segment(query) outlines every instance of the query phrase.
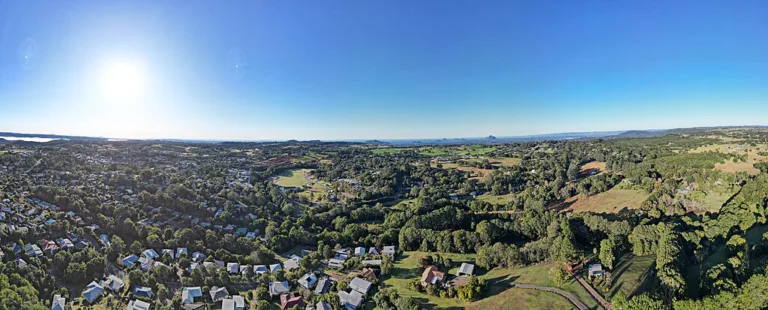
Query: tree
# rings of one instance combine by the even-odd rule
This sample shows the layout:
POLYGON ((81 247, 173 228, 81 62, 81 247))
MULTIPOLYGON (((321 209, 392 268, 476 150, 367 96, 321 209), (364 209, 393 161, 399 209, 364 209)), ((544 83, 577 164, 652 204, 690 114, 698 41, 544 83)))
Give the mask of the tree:
POLYGON ((570 275, 566 269, 560 263, 556 263, 549 271, 549 278, 556 286, 560 287, 565 284, 568 280, 570 275))
POLYGON ((615 243, 611 238, 607 238, 601 241, 600 246, 599 258, 601 262, 607 269, 612 270, 615 257, 614 250, 615 252, 615 243))

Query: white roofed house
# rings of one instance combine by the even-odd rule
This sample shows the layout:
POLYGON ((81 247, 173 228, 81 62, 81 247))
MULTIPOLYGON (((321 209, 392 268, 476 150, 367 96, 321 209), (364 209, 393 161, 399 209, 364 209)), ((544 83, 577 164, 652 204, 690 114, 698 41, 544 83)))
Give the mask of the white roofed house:
POLYGON ((199 262, 205 259, 206 255, 200 252, 194 252, 192 255, 192 261, 197 262, 199 262))
POLYGON ((355 278, 351 280, 348 287, 363 294, 364 296, 368 292, 372 284, 372 283, 366 280, 356 277, 355 278))
POLYGON ((227 298, 222 300, 222 310, 244 310, 245 308, 245 301, 244 297, 239 295, 236 295, 231 298, 227 298))
POLYGON ((268 270, 266 266, 264 265, 255 265, 254 268, 254 273, 257 274, 262 274, 267 272, 268 270))
POLYGON ((113 275, 109 275, 104 285, 104 287, 114 292, 119 292, 124 286, 124 282, 119 278, 113 275))
POLYGON ((300 258, 292 258, 283 262, 283 267, 284 267, 286 271, 291 271, 297 269, 299 269, 299 266, 300 258))
POLYGON ((109 238, 106 234, 101 234, 99 237, 100 242, 101 242, 104 247, 110 247, 111 244, 109 238))
POLYGON ((354 254, 356 256, 362 256, 366 254, 366 249, 363 247, 357 247, 356 249, 355 247, 354 254))
POLYGON ((272 273, 276 272, 282 269, 282 266, 279 264, 271 264, 273 265, 269 265, 269 271, 272 273))
POLYGON ((328 267, 333 269, 337 269, 339 270, 344 269, 344 261, 342 260, 337 259, 333 258, 335 259, 330 259, 328 262, 328 267))
POLYGON ((139 300, 130 300, 126 308, 126 310, 150 310, 151 306, 151 304, 147 302, 139 300))
POLYGON ((64 298, 57 294, 57 295, 54 296, 52 301, 51 310, 65 310, 66 301, 65 298, 64 298))
POLYGON ((195 298, 199 298, 202 297, 202 289, 199 287, 184 287, 182 291, 182 298, 181 300, 182 304, 190 304, 195 302, 195 298))
POLYGON ((588 267, 588 278, 592 279, 591 278, 605 275, 605 271, 603 269, 601 264, 590 264, 588 267))
POLYGON ((360 292, 353 290, 347 292, 342 290, 338 292, 338 295, 340 303, 345 309, 355 309, 361 306, 363 300, 363 296, 360 292))
POLYGON ((128 268, 133 266, 139 259, 138 255, 132 254, 131 255, 126 257, 122 259, 122 263, 125 268, 128 268))
POLYGON ((155 259, 160 257, 158 253, 153 249, 146 249, 146 250, 142 252, 142 255, 147 258, 151 259, 155 259))
POLYGON ((228 273, 232 274, 236 274, 239 273, 239 264, 237 263, 227 263, 227 269, 228 273))
POLYGON ((395 246, 384 246, 382 251, 382 255, 384 256, 393 257, 395 256, 396 249, 395 251, 395 246))
POLYGON ((161 256, 165 256, 167 254, 169 255, 171 259, 174 259, 174 251, 171 249, 162 249, 161 252, 161 256))
POLYGON ((457 276, 461 276, 463 275, 470 276, 474 274, 474 270, 475 266, 474 264, 464 263, 462 263, 460 267, 457 271, 457 276))
POLYGON ((226 287, 219 287, 215 286, 210 289, 211 300, 215 302, 219 301, 229 296, 229 292, 227 291, 226 287))
POLYGON ((301 277, 298 281, 299 284, 303 287, 307 289, 311 289, 317 281, 317 277, 312 273, 308 273, 301 277))
POLYGON ((269 285, 269 292, 271 296, 277 296, 281 294, 286 293, 290 291, 290 286, 288 282, 289 281, 284 281, 280 282, 270 282, 269 285))
POLYGON ((187 248, 177 248, 175 254, 175 259, 179 259, 180 258, 182 254, 186 256, 188 255, 188 251, 187 248))

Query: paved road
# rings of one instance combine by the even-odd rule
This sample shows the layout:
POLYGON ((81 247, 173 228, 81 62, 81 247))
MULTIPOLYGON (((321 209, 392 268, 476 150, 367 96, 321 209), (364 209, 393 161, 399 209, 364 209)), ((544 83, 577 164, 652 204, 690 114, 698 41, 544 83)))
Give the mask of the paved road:
POLYGON ((526 289, 531 289, 550 292, 558 294, 568 299, 574 305, 581 310, 588 310, 590 309, 577 298, 577 297, 570 293, 557 288, 527 284, 517 283, 513 283, 512 286, 514 287, 526 289))

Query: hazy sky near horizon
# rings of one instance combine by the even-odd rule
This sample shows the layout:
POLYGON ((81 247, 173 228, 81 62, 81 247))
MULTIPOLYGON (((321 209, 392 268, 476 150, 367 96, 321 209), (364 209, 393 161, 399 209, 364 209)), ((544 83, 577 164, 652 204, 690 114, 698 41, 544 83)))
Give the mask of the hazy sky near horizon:
POLYGON ((768 125, 768 1, 466 1, 462 0, 322 1, 273 0, 225 1, 0 1, 0 131, 136 138, 265 139, 363 139, 504 136, 559 132, 624 130, 723 125, 768 125))

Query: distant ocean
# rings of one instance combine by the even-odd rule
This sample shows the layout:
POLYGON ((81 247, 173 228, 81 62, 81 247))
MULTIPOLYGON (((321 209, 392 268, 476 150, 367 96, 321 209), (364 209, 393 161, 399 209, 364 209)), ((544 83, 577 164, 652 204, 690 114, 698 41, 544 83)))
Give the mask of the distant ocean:
POLYGON ((61 140, 59 139, 48 138, 34 137, 16 137, 0 136, 0 139, 4 139, 10 141, 17 141, 38 142, 42 143, 46 142, 49 142, 55 140, 61 140))

